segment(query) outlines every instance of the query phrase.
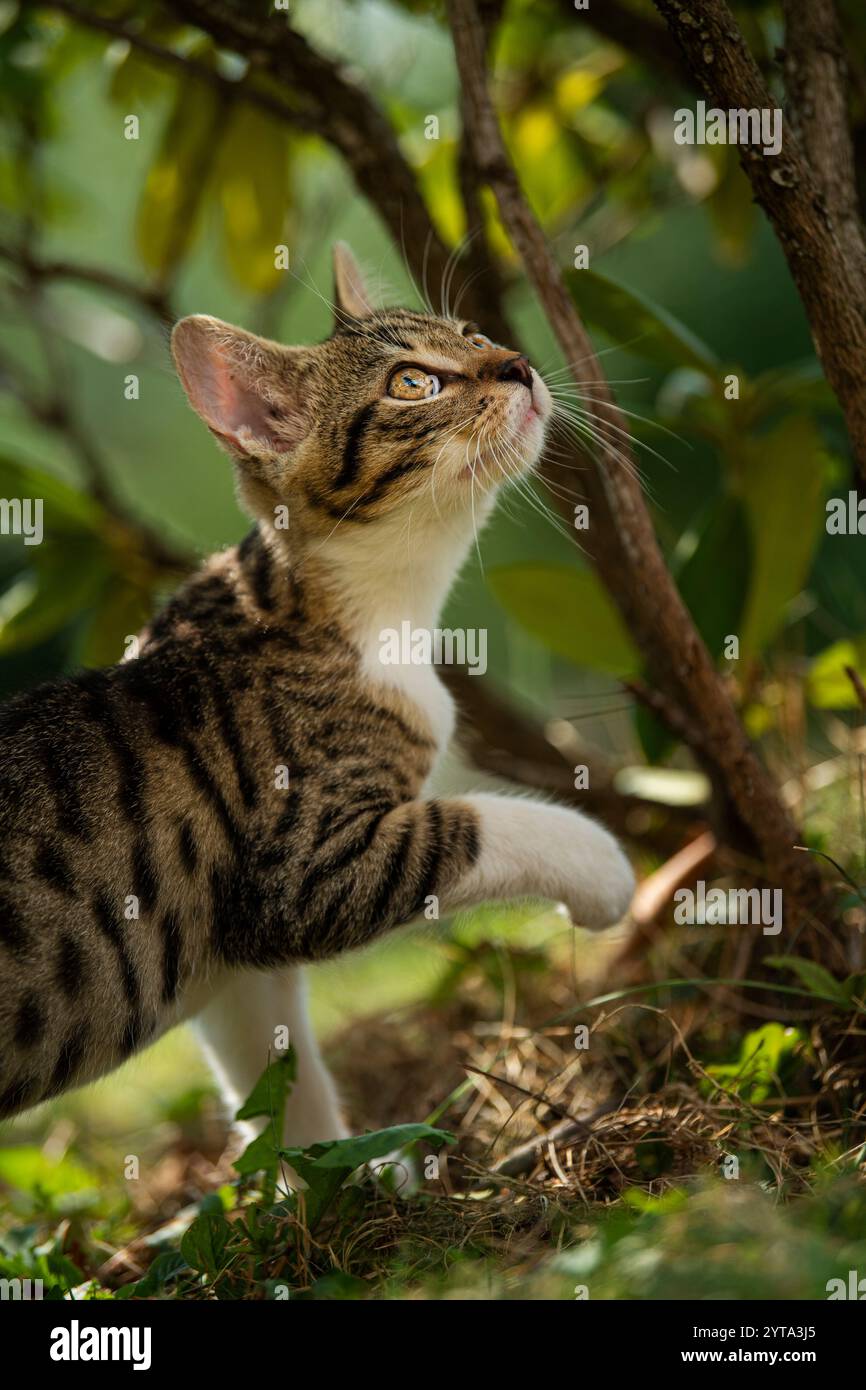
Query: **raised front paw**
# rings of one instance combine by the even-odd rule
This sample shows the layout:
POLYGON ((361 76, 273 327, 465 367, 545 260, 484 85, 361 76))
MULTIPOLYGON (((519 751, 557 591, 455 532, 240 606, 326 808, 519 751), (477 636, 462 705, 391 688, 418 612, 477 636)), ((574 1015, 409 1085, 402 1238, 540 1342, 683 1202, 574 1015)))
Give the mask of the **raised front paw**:
POLYGON ((546 808, 554 813, 546 828, 549 833, 547 855, 559 881, 559 897, 568 910, 574 924, 594 930, 599 930, 620 922, 628 910, 635 888, 634 873, 628 860, 616 839, 602 826, 580 813, 559 808, 546 808))

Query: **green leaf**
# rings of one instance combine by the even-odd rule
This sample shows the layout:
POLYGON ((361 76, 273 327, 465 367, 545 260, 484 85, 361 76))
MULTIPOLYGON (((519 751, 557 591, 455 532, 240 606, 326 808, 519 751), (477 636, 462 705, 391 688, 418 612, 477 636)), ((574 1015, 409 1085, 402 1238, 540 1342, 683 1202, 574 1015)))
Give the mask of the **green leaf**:
POLYGON ((310 1229, 314 1228, 349 1177, 359 1168, 396 1151, 400 1151, 423 1139, 440 1144, 456 1142, 452 1133, 421 1123, 409 1123, 342 1140, 323 1142, 307 1148, 288 1148, 280 1150, 282 1158, 291 1165, 307 1185, 308 1191, 305 1195, 306 1219, 310 1229))
POLYGON ((153 1298, 165 1289, 166 1285, 176 1279, 178 1275, 188 1270, 189 1266, 185 1258, 177 1251, 167 1250, 159 1253, 153 1261, 143 1278, 118 1290, 116 1296, 126 1299, 131 1298, 153 1298))
POLYGON ((749 180, 739 164, 736 146, 710 146, 704 150, 718 169, 718 183, 706 202, 716 232, 720 257, 728 265, 740 267, 747 261, 757 221, 757 209, 749 180))
POLYGON ((328 1170, 340 1170, 348 1174, 379 1157, 424 1139, 440 1143, 455 1143, 454 1134, 422 1123, 407 1123, 341 1140, 323 1142, 308 1149, 282 1149, 283 1157, 293 1163, 300 1158, 317 1171, 328 1170))
POLYGON ((215 173, 222 218, 223 242, 229 266, 236 280, 246 289, 258 294, 269 293, 283 278, 285 273, 275 266, 275 247, 285 241, 285 223, 290 203, 290 138, 287 128, 257 108, 242 102, 235 105, 220 150, 215 173))
POLYGON ((747 438, 742 445, 741 492, 751 534, 753 558, 751 583, 744 614, 740 646, 740 659, 756 655, 773 637, 784 621, 785 608, 806 584, 823 525, 822 501, 826 463, 820 436, 813 420, 803 415, 791 415, 764 436, 747 438))
POLYGON ((794 956, 765 957, 766 964, 777 969, 792 971, 811 993, 824 1000, 831 1000, 845 1006, 850 1002, 850 993, 845 983, 835 979, 825 967, 811 960, 794 956))
POLYGON ((102 667, 119 663, 125 654, 124 638, 139 634, 153 608, 152 598, 139 587, 114 576, 99 596, 94 614, 76 654, 78 660, 83 666, 102 667))
POLYGON ((108 519, 104 508, 97 502, 46 471, 0 456, 0 496, 7 498, 22 498, 40 499, 43 503, 43 524, 46 537, 63 536, 73 531, 101 534, 108 519))
POLYGON ((202 207, 210 184, 208 176, 220 134, 222 110, 215 92, 201 81, 187 80, 179 85, 173 106, 163 131, 157 156, 146 178, 137 213, 135 234, 138 251, 144 265, 160 276, 166 276, 177 266, 196 236, 200 224, 202 207))
POLYGON ((521 564, 496 568, 488 573, 488 582, 496 597, 517 621, 551 650, 575 664, 601 670, 622 677, 634 674, 640 667, 640 660, 619 614, 593 574, 563 566, 521 564))
POLYGON ((836 398, 825 378, 819 361, 811 356, 806 360, 763 372, 752 382, 751 405, 752 418, 757 419, 777 409, 815 411, 826 413, 838 410, 836 398))
POLYGON ((99 1176, 70 1155, 60 1159, 50 1158, 36 1145, 19 1144, 0 1150, 0 1181, 10 1188, 31 1194, 43 1193, 58 1197, 72 1193, 99 1190, 99 1176))
POLYGON ((713 502, 703 515, 696 529, 684 537, 680 545, 674 571, 679 589, 711 654, 716 657, 721 656, 726 636, 740 633, 740 624, 748 591, 751 568, 751 547, 749 527, 743 503, 736 497, 728 495, 713 502))
POLYGON ((222 1271, 225 1252, 231 1236, 231 1227, 224 1217, 214 1214, 205 1214, 198 1216, 182 1237, 180 1245, 181 1255, 190 1267, 213 1278, 222 1271))
POLYGON ((854 669, 866 685, 866 635, 855 639, 838 641, 826 648, 813 661, 807 677, 806 687, 810 703, 817 708, 836 709, 855 708, 859 706, 859 698, 845 668, 854 669))
POLYGON ((282 1118, 286 1100, 296 1079, 296 1056, 293 1048, 290 1047, 265 1069, 243 1106, 237 1111, 236 1118, 240 1120, 247 1120, 263 1116, 273 1119, 282 1118))
POLYGON ((713 371, 718 361, 708 346, 672 315, 639 292, 627 289, 592 270, 565 270, 564 279, 582 317, 592 326, 602 331, 608 338, 637 355, 668 369, 691 367, 707 372, 713 371))
POLYGON ((258 1172, 275 1173, 280 1161, 279 1153, 285 1104, 296 1078, 296 1057, 293 1048, 289 1048, 265 1069, 247 1100, 235 1116, 239 1120, 247 1120, 265 1116, 268 1120, 267 1126, 234 1161, 234 1167, 243 1177, 258 1172))
POLYGON ((804 1040, 800 1030, 774 1021, 747 1034, 742 1040, 738 1059, 734 1063, 711 1065, 706 1068, 708 1075, 718 1081, 724 1088, 754 1103, 769 1097, 783 1080, 783 1073, 804 1040))
POLYGON ((63 547, 46 542, 33 549, 33 567, 19 574, 0 597, 0 654, 25 649, 36 645, 64 627, 81 613, 92 601, 104 582, 107 574, 104 555, 92 542, 77 543, 71 536, 63 547))
POLYGON ((638 703, 634 707, 632 718, 635 732, 642 752, 649 764, 660 764, 676 748, 676 743, 669 729, 648 709, 643 705, 638 703))

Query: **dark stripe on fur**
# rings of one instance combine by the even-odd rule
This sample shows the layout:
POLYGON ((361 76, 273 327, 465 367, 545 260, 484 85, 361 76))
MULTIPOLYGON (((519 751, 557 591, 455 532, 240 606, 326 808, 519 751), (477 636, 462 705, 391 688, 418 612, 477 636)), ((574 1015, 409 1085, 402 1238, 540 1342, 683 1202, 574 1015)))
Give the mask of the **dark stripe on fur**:
POLYGON ((83 987, 85 959, 83 950, 78 940, 66 932, 62 932, 58 943, 55 964, 55 979, 62 993, 67 1000, 75 1000, 79 995, 83 987))
POLYGON ((58 892, 71 897, 75 894, 75 884, 73 875, 65 854, 59 844, 43 839, 38 846, 33 861, 33 872, 58 892))
POLYGON ((184 819, 179 828, 178 837, 179 853, 184 870, 188 876, 192 876, 195 872, 198 862, 198 848, 192 827, 188 819, 184 819))
POLYGON ((140 988, 138 974, 124 938, 123 926, 104 890, 100 890, 93 899, 92 908, 98 927, 114 949, 118 959, 125 997, 131 1006, 137 1008, 140 1000, 140 988))
POLYGON ((30 991, 21 1001, 17 1009, 14 1026, 14 1041, 17 1046, 28 1050, 41 1040, 45 1030, 45 1019, 34 991, 30 991))
POLYGON ((23 959, 28 953, 31 943, 30 936, 9 896, 0 890, 0 942, 16 959, 23 959))
POLYGON ((375 401, 366 404, 357 411, 349 424, 344 445, 341 468, 333 484, 335 490, 342 490, 356 480, 361 466, 361 450, 364 438, 377 405, 375 401))
POLYGON ((170 1003, 175 999, 179 987, 182 938, 179 918, 175 912, 168 912, 162 916, 160 925, 163 947, 163 972, 162 995, 163 1002, 170 1003))

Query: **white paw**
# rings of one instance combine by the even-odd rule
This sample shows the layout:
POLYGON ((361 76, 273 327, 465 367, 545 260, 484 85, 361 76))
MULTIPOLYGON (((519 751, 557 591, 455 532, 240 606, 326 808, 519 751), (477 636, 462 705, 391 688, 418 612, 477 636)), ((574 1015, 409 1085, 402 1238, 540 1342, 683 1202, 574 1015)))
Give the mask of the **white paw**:
POLYGON ((631 865, 615 838, 602 827, 592 823, 592 843, 588 853, 584 844, 574 855, 575 881, 564 901, 575 924, 595 930, 599 930, 617 923, 626 915, 634 893, 635 879, 631 865))
POLYGON ((482 793, 470 798, 481 819, 482 853, 479 860, 467 874, 458 896, 458 903, 532 896, 564 903, 575 924, 596 930, 616 923, 626 914, 634 889, 634 877, 629 863, 612 834, 578 811, 521 798, 505 798, 482 793))
POLYGON ((557 807, 546 807, 545 842, 545 859, 553 878, 553 892, 547 892, 564 903, 575 925, 598 930, 619 922, 627 912, 634 892, 635 880, 631 865, 613 835, 600 825, 579 812, 557 807))

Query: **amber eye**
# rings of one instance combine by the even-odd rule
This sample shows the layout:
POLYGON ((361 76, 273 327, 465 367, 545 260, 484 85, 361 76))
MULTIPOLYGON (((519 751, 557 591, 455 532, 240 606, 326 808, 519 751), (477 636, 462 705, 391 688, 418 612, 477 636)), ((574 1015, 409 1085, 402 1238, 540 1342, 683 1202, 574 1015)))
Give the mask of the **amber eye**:
POLYGON ((485 335, 477 330, 464 335, 469 343, 480 350, 494 346, 491 340, 485 335))
POLYGON ((402 367, 392 374, 388 386, 388 395, 403 400, 418 400, 427 399, 438 395, 441 389, 441 384, 438 377, 419 368, 411 367, 402 367))

